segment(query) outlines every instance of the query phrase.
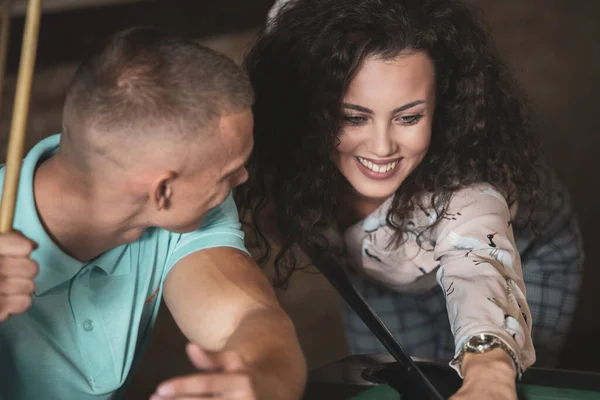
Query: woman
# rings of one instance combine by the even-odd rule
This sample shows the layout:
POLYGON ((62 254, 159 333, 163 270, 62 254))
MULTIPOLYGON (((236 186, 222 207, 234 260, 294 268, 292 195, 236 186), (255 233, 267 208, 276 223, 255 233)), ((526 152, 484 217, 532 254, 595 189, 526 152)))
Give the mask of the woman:
MULTIPOLYGON (((246 65, 256 91, 255 114, 255 150, 249 164, 250 180, 245 190, 236 193, 242 216, 251 212, 258 233, 277 237, 282 247, 274 262, 282 284, 294 269, 302 267, 300 256, 326 250, 342 256, 367 300, 381 314, 411 355, 452 359, 451 364, 465 380, 461 391, 453 398, 515 398, 514 378, 535 361, 531 332, 533 325, 551 347, 562 340, 547 330, 568 323, 580 277, 581 256, 577 227, 569 212, 564 219, 573 231, 571 253, 553 265, 525 265, 525 274, 535 295, 528 305, 518 249, 539 252, 548 236, 534 235, 532 227, 551 235, 542 220, 560 192, 542 189, 556 186, 541 167, 537 143, 529 134, 527 118, 517 85, 493 50, 485 33, 465 6, 450 0, 296 0, 273 10, 269 26, 248 54, 246 65), (555 307, 544 298, 552 290, 562 296, 563 302, 555 307), (487 351, 474 355, 472 347, 480 344, 487 351), (548 309, 558 316, 547 319, 548 309)), ((347 333, 352 352, 372 352, 373 337, 352 312, 345 309, 347 333)), ((555 358, 556 349, 546 353, 555 358)), ((566 232, 561 224, 558 234, 566 232)))

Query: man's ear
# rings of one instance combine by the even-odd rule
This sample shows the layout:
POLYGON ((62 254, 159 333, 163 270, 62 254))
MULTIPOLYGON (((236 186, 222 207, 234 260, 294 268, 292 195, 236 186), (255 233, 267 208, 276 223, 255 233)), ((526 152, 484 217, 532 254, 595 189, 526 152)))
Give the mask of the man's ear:
POLYGON ((152 185, 151 192, 151 199, 157 210, 163 210, 168 208, 173 195, 173 182, 176 177, 176 173, 172 171, 168 171, 163 173, 157 177, 152 185))

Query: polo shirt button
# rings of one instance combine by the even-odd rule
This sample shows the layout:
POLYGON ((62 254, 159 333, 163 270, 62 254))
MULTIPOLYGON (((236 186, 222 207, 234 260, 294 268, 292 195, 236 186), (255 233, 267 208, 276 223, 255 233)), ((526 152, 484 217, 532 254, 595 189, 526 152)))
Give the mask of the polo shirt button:
POLYGON ((88 332, 92 331, 93 330, 95 326, 93 321, 89 319, 88 319, 83 322, 83 329, 88 332))

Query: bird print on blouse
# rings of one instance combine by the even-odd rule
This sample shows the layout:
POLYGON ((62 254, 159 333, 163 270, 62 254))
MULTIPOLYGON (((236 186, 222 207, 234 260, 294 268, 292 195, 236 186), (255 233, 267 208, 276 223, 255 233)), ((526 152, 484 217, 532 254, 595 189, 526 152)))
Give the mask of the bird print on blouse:
POLYGON ((444 293, 445 293, 446 297, 448 292, 445 285, 444 279, 445 271, 444 267, 440 267, 437 272, 436 275, 436 280, 438 284, 441 288, 444 293))
MULTIPOLYGON (((406 265, 411 267, 411 274, 426 275, 429 271, 421 265, 416 257, 397 257, 398 251, 394 250, 390 252, 386 251, 382 255, 380 250, 381 244, 379 239, 380 230, 388 226, 386 213, 374 213, 365 218, 362 223, 362 230, 367 237, 362 243, 362 255, 383 265, 391 267, 397 267, 397 265, 406 265)), ((407 242, 415 242, 419 234, 416 229, 415 223, 409 220, 406 224, 406 228, 403 239, 407 242)), ((391 239, 391 236, 386 238, 388 245, 391 239)), ((429 242, 430 252, 433 247, 429 242)))
MULTIPOLYGON (((482 194, 493 197, 499 200, 500 201, 506 201, 506 200, 502 194, 494 188, 490 186, 486 187, 482 190, 482 194)), ((511 227, 511 226, 513 222, 512 218, 507 219, 507 227, 511 227)))
MULTIPOLYGON (((498 248, 493 238, 497 235, 497 232, 489 233, 485 235, 487 242, 473 237, 463 236, 455 232, 450 232, 449 239, 454 248, 458 250, 466 250, 465 257, 470 256, 474 251, 485 250, 490 257, 500 263, 507 269, 507 273, 513 278, 518 278, 513 267, 513 257, 510 251, 504 249, 498 248)), ((479 261, 485 261, 485 258, 483 258, 478 254, 479 261)))
POLYGON ((516 283, 508 277, 506 281, 507 285, 506 287, 510 306, 511 306, 510 312, 511 317, 518 320, 518 319, 522 318, 526 325, 529 326, 529 322, 527 316, 523 311, 522 304, 526 304, 526 296, 516 283))
POLYGON ((450 314, 450 323, 453 334, 455 334, 461 330, 462 326, 457 324, 460 320, 460 313, 459 315, 460 309, 458 303, 454 303, 450 314))
MULTIPOLYGON (((530 311, 525 298, 520 259, 517 251, 511 226, 512 214, 503 195, 490 185, 479 184, 466 187, 454 193, 445 209, 439 212, 431 208, 417 207, 405 217, 406 221, 400 246, 393 246, 396 231, 388 223, 388 214, 392 199, 388 199, 376 211, 344 232, 344 239, 350 262, 369 279, 373 280, 393 291, 418 293, 431 288, 437 283, 445 295, 449 320, 458 351, 467 338, 483 331, 493 333, 507 342, 522 358, 523 365, 530 365, 535 359, 535 353, 531 342, 529 320, 530 311)), ((427 198, 419 204, 428 204, 427 198)))

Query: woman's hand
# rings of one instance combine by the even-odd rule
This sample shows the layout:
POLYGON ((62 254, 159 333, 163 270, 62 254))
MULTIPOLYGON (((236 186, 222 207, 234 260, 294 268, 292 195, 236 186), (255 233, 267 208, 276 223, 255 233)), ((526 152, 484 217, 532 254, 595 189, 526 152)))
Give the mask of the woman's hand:
POLYGON ((514 363, 508 354, 502 349, 496 349, 484 354, 466 354, 462 362, 461 370, 463 374, 464 378, 463 384, 460 389, 450 400, 478 400, 482 399, 491 400, 517 400, 515 372, 514 363))

